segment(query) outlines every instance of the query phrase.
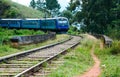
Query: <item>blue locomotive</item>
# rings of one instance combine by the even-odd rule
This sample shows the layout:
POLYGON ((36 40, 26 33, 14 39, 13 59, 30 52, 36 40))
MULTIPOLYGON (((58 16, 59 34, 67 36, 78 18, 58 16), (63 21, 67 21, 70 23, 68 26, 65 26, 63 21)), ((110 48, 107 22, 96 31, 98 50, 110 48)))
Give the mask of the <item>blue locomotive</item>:
POLYGON ((69 23, 67 18, 63 17, 58 17, 56 18, 51 18, 37 19, 0 19, 0 27, 12 28, 21 29, 36 29, 47 30, 62 31, 67 31, 69 28, 69 23))

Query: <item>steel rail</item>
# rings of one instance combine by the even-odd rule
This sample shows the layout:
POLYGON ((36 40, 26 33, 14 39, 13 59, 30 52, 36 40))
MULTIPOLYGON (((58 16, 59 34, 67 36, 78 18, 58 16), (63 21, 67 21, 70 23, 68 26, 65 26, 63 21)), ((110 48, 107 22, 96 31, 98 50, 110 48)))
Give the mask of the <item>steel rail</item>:
POLYGON ((10 59, 19 58, 19 57, 27 55, 27 54, 37 52, 39 50, 44 49, 57 45, 65 42, 70 40, 71 39, 73 38, 71 37, 68 38, 68 39, 55 43, 44 46, 37 48, 36 48, 29 50, 17 53, 6 56, 0 58, 0 62, 2 62, 10 59))
POLYGON ((74 44, 68 48, 63 50, 57 54, 46 59, 39 63, 35 65, 30 68, 29 68, 26 70, 16 75, 15 77, 27 77, 31 74, 39 70, 40 68, 40 66, 41 68, 43 64, 50 61, 55 58, 59 56, 58 55, 65 53, 67 50, 72 48, 78 45, 80 42, 78 42, 74 44))
POLYGON ((27 77, 32 74, 32 73, 37 71, 41 69, 38 67, 40 67, 45 63, 50 61, 58 56, 58 55, 63 53, 69 49, 77 45, 78 44, 79 44, 81 38, 76 36, 73 36, 68 39, 57 43, 56 43, 41 47, 37 48, 22 52, 14 54, 4 57, 0 59, 0 76, 6 76, 10 77, 8 76, 12 77, 10 76, 14 77, 12 76, 19 77, 27 77))

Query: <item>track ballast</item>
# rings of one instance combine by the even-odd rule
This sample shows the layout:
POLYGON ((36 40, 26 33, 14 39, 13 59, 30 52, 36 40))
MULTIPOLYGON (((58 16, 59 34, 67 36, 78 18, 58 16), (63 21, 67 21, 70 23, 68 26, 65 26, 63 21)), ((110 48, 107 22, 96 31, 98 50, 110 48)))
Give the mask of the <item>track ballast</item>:
POLYGON ((21 55, 19 55, 17 54, 9 57, 5 57, 5 60, 4 58, 0 59, 1 60, 0 65, 0 77, 22 77, 20 76, 25 77, 27 77, 34 73, 35 72, 39 70, 41 69, 39 68, 43 65, 42 64, 53 59, 58 56, 58 55, 63 53, 70 48, 71 48, 78 44, 79 43, 81 38, 76 36, 72 36, 72 38, 68 41, 54 45, 43 48, 37 49, 30 52, 30 50, 28 53, 28 51, 25 53, 21 55))

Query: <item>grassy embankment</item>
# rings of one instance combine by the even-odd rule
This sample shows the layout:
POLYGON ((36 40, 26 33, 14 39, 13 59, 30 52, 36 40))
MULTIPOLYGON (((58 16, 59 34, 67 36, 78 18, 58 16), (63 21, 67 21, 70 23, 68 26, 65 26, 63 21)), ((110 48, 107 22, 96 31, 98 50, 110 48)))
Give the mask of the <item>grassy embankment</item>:
MULTIPOLYGON (((26 50, 27 50, 38 47, 49 44, 54 43, 60 41, 64 39, 66 39, 70 36, 66 35, 57 35, 56 39, 54 40, 49 40, 45 42, 36 44, 33 44, 21 46, 17 48, 15 48, 11 47, 10 43, 6 44, 4 44, 0 43, 0 57, 3 56, 11 54, 18 52, 20 52, 26 50)), ((2 29, 1 27, 0 31, 1 29, 0 36, 0 42, 4 39, 8 40, 9 37, 17 35, 32 35, 39 34, 43 34, 45 33, 41 31, 27 30, 14 30, 2 29)))
POLYGON ((2 13, 0 13, 1 14, 0 17, 3 18, 40 18, 44 17, 44 13, 40 11, 33 9, 29 7, 27 7, 23 5, 13 2, 10 0, 1 0, 0 2, 0 6, 2 13))
POLYGON ((102 50, 101 50, 98 48, 96 48, 96 51, 95 54, 96 52, 96 56, 97 54, 101 61, 101 66, 102 72, 100 77, 120 77, 120 41, 115 41, 112 46, 111 48, 105 48, 102 50))
POLYGON ((69 50, 68 52, 70 53, 68 53, 64 56, 62 58, 63 62, 64 61, 63 65, 60 66, 49 75, 48 77, 73 77, 75 76, 83 73, 87 70, 93 65, 93 61, 91 57, 90 52, 91 49, 93 44, 93 40, 88 40, 88 38, 86 38, 82 40, 80 45, 79 45, 73 50, 69 50))

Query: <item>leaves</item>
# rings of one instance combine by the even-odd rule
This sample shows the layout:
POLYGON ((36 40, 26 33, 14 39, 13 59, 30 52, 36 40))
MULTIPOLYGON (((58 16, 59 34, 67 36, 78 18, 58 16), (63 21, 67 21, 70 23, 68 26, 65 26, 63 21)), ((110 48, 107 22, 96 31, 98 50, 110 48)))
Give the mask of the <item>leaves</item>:
POLYGON ((118 2, 114 0, 84 0, 86 1, 82 0, 83 2, 82 7, 82 11, 84 16, 83 18, 85 22, 86 20, 85 24, 87 25, 86 29, 87 27, 87 32, 96 33, 102 34, 106 33, 108 25, 107 27, 107 25, 110 24, 109 26, 113 26, 111 24, 112 24, 111 22, 117 19, 119 19, 119 15, 118 14, 119 14, 119 10, 113 11, 119 7, 117 6, 119 5, 116 5, 118 2), (112 10, 113 8, 114 10, 112 10), (117 15, 117 18, 116 16, 117 15))
POLYGON ((30 5, 34 10, 36 6, 35 0, 31 0, 30 5))

